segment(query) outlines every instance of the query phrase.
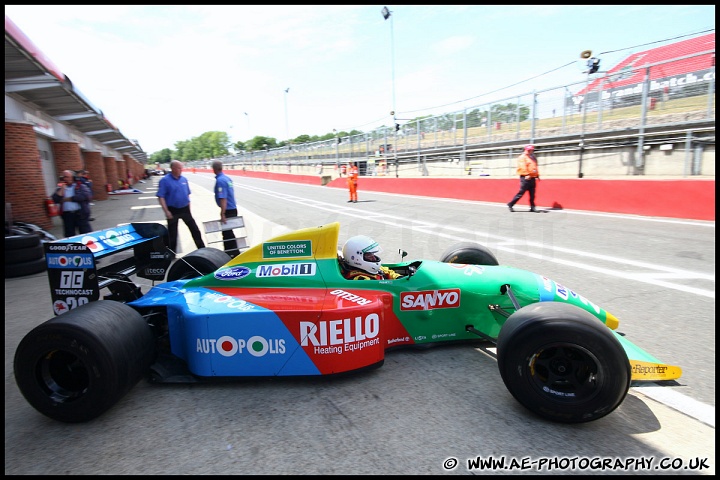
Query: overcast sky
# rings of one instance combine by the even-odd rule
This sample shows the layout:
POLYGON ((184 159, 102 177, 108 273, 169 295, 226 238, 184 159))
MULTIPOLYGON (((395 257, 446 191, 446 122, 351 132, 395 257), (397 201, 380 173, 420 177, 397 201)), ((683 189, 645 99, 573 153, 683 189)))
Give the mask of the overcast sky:
POLYGON ((579 53, 590 49, 607 70, 627 55, 662 45, 658 41, 715 30, 715 5, 586 6, 427 6, 387 5, 392 15, 386 21, 381 13, 384 5, 314 6, 93 6, 5 5, 5 13, 105 116, 128 138, 136 139, 149 154, 212 130, 227 131, 234 142, 260 135, 283 140, 303 134, 323 135, 332 131, 368 130, 393 123, 390 111, 394 108, 399 119, 448 112, 531 91, 583 81, 585 63, 579 53))

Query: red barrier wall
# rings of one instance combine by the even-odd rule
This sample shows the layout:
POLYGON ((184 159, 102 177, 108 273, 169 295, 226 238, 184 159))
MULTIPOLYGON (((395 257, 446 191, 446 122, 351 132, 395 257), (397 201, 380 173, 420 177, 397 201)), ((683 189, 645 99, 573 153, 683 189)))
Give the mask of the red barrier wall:
MULTIPOLYGON (((540 208, 566 209, 715 221, 715 179, 678 179, 674 180, 629 178, 618 180, 580 179, 544 179, 539 182, 536 191, 536 205, 540 208)), ((358 191, 361 198, 363 191, 371 191, 501 203, 506 205, 519 190, 519 179, 410 177, 406 178, 377 177, 360 177, 358 191)), ((225 170, 226 174, 318 185, 322 182, 318 176, 247 171, 225 170)), ((326 185, 327 187, 347 189, 345 178, 337 178, 326 185)), ((516 204, 521 208, 528 205, 528 194, 516 204)))

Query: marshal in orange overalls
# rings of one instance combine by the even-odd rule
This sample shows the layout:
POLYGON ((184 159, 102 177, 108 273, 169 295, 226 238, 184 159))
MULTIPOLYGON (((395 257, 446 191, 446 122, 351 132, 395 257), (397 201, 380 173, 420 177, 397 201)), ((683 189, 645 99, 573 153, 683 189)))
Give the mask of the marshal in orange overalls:
POLYGON ((359 172, 357 165, 353 164, 348 168, 347 175, 347 183, 349 190, 349 198, 348 203, 352 202, 357 204, 357 187, 359 172))

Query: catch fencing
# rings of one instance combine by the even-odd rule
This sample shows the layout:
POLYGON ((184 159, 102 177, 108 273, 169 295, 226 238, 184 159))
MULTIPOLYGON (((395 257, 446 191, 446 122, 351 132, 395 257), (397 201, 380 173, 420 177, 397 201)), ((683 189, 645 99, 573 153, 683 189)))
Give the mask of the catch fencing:
POLYGON ((547 148, 561 154, 564 172, 582 171, 583 155, 589 163, 592 150, 615 148, 623 151, 625 156, 613 169, 620 165, 625 168, 613 174, 644 174, 649 146, 673 145, 682 174, 699 175, 709 173, 707 154, 712 154, 712 172, 714 176, 715 112, 715 49, 655 63, 588 74, 583 81, 513 96, 439 115, 417 118, 397 126, 384 126, 356 135, 339 136, 321 141, 243 153, 223 159, 230 168, 295 172, 324 171, 329 165, 338 174, 348 162, 358 162, 362 175, 400 174, 403 170, 424 175, 470 173, 480 160, 487 174, 515 174, 509 161, 527 143, 545 144, 547 148), (429 168, 444 162, 453 168, 429 168))

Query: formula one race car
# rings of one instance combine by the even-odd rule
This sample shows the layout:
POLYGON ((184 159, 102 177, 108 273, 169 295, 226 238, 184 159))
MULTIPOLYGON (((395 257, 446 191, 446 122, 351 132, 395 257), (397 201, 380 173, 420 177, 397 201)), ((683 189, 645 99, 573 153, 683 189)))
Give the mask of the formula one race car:
POLYGON ((55 317, 34 328, 21 340, 14 357, 14 373, 19 389, 32 406, 47 417, 68 423, 92 420, 110 408, 144 376, 155 382, 191 382, 233 377, 329 375, 380 367, 389 349, 471 341, 495 344, 500 375, 509 391, 521 404, 539 416, 562 423, 588 422, 605 416, 621 404, 632 382, 679 379, 682 369, 661 362, 614 331, 619 323, 616 317, 568 288, 536 273, 499 265, 491 250, 474 243, 462 243, 449 247, 439 260, 416 260, 384 265, 403 275, 396 280, 347 280, 342 276, 338 248, 340 224, 334 223, 287 233, 252 247, 232 259, 219 249, 202 248, 173 261, 166 248, 167 232, 163 225, 143 223, 96 232, 45 244, 55 317), (164 281, 143 294, 130 276, 164 281), (131 249, 134 255, 99 269, 96 265, 131 249), (107 288, 111 293, 98 302, 100 288, 107 288))

